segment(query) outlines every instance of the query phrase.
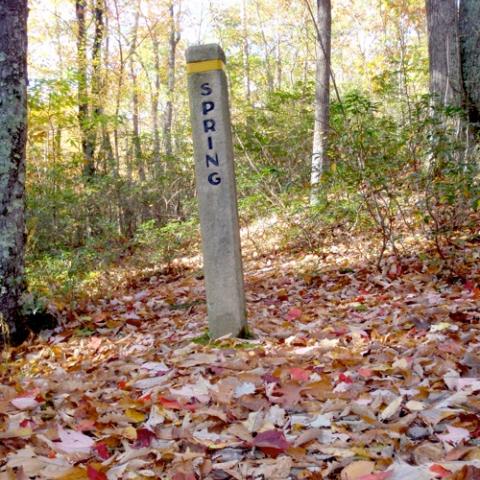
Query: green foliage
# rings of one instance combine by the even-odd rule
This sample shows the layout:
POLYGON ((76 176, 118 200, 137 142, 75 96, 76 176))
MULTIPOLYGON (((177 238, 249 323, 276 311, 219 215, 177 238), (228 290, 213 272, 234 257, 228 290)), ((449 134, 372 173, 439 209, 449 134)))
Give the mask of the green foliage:
POLYGON ((254 107, 246 107, 245 121, 236 126, 235 132, 238 182, 240 197, 258 194, 259 190, 269 194, 284 192, 307 181, 309 169, 307 160, 310 156, 309 151, 311 147, 311 133, 313 126, 313 84, 297 83, 291 90, 276 90, 268 94, 265 103, 254 107))
POLYGON ((193 218, 185 222, 174 221, 160 227, 154 220, 150 220, 140 225, 134 239, 134 244, 138 247, 151 252, 150 261, 165 264, 171 268, 173 260, 186 252, 196 245, 198 241, 198 222, 193 218))

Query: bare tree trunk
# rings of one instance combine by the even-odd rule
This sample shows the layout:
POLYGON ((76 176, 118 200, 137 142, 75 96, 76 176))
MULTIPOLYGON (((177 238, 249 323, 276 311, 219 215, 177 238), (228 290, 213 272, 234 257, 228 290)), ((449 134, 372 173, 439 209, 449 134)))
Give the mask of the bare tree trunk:
POLYGON ((9 331, 11 337, 16 341, 23 339, 26 329, 21 314, 21 296, 25 289, 24 270, 25 224, 25 155, 27 132, 27 19, 28 12, 27 0, 0 1, 0 55, 2 62, 0 81, 0 251, 0 341, 5 341, 9 331))
POLYGON ((248 16, 247 0, 243 0, 242 3, 242 59, 244 75, 244 83, 245 95, 248 106, 251 104, 251 92, 250 69, 250 57, 249 53, 248 30, 248 16))
POLYGON ((94 23, 95 27, 93 44, 92 49, 92 67, 91 90, 91 94, 93 106, 92 111, 91 141, 95 146, 98 120, 103 113, 103 109, 101 95, 101 86, 102 82, 101 78, 102 56, 102 46, 104 34, 104 12, 105 6, 103 0, 96 0, 94 11, 94 23))
POLYGON ((174 8, 174 0, 169 5, 169 21, 170 25, 168 59, 168 74, 167 97, 165 112, 163 133, 165 146, 165 152, 167 159, 173 156, 172 132, 173 112, 173 101, 175 90, 175 74, 176 52, 177 45, 180 39, 180 35, 176 28, 176 24, 174 8))
POLYGON ((117 88, 115 104, 115 112, 114 116, 115 120, 113 133, 114 141, 115 167, 115 175, 119 177, 120 167, 120 146, 119 131, 118 127, 119 121, 120 107, 122 95, 122 89, 124 80, 125 66, 125 60, 123 50, 121 31, 120 13, 117 0, 114 0, 115 15, 118 33, 117 38, 118 47, 120 64, 119 69, 117 83, 117 88))
MULTIPOLYGON (((101 107, 99 115, 103 117, 105 112, 104 102, 103 101, 106 97, 109 83, 110 51, 110 34, 108 9, 106 0, 103 0, 104 18, 104 26, 103 37, 105 41, 103 58, 104 70, 101 81, 100 92, 101 97, 99 100, 99 104, 101 107)), ((112 173, 116 176, 116 166, 115 157, 112 144, 111 137, 107 122, 101 117, 101 134, 102 142, 101 147, 102 157, 104 161, 104 171, 107 175, 112 173)))
POLYGON ((317 0, 317 23, 318 29, 316 51, 316 78, 315 101, 315 112, 312 155, 311 166, 311 194, 310 203, 313 204, 317 203, 318 193, 318 186, 323 175, 330 170, 330 163, 328 155, 329 108, 330 104, 330 72, 331 50, 331 0, 317 0))
POLYGON ((462 68, 464 87, 466 94, 466 105, 470 122, 476 132, 480 132, 480 57, 479 53, 480 49, 480 30, 479 26, 480 12, 480 2, 477 0, 460 0, 459 22, 462 68))
POLYGON ((256 0, 256 9, 259 23, 260 31, 263 43, 263 47, 265 58, 265 71, 268 89, 269 92, 273 92, 274 88, 274 78, 273 71, 271 63, 271 49, 270 43, 267 39, 260 10, 260 3, 256 0))
POLYGON ((152 39, 155 70, 155 76, 152 100, 152 112, 153 134, 153 158, 155 173, 156 177, 161 174, 161 157, 160 150, 161 146, 160 139, 159 114, 159 102, 161 82, 160 71, 160 44, 155 26, 152 35, 152 39))
POLYGON ((146 179, 141 146, 139 122, 139 103, 137 77, 134 59, 137 47, 138 29, 140 10, 139 1, 137 7, 132 35, 132 41, 130 51, 130 57, 129 61, 130 65, 130 72, 132 84, 132 106, 133 110, 132 115, 132 141, 133 145, 135 162, 137 167, 140 181, 144 182, 146 179))
POLYGON ((457 0, 426 0, 430 73, 430 91, 440 105, 450 105, 461 107, 464 103, 464 93, 461 70, 457 0))
POLYGON ((87 71, 86 29, 86 0, 76 0, 77 36, 77 71, 78 93, 78 118, 81 135, 81 139, 84 167, 84 174, 87 178, 91 178, 95 174, 94 153, 94 143, 92 143, 92 136, 91 132, 92 128, 89 111, 89 101, 87 71))
MULTIPOLYGON (((282 87, 282 82, 283 72, 281 44, 281 38, 280 31, 277 31, 276 46, 276 83, 277 83, 276 87, 279 91, 282 87)), ((279 28, 278 25, 277 28, 279 28)))
MULTIPOLYGON (((105 0, 96 0, 94 12, 94 20, 95 28, 93 45, 92 50, 92 71, 91 94, 93 105, 92 109, 91 130, 91 140, 94 146, 97 141, 97 135, 98 125, 101 125, 100 132, 101 142, 98 163, 103 163, 103 167, 105 174, 110 168, 114 168, 114 164, 113 151, 109 135, 105 125, 104 118, 105 81, 106 81, 105 75, 102 75, 102 47, 106 34, 106 23, 107 21, 105 0)), ((105 63, 107 63, 109 50, 105 47, 105 63)))

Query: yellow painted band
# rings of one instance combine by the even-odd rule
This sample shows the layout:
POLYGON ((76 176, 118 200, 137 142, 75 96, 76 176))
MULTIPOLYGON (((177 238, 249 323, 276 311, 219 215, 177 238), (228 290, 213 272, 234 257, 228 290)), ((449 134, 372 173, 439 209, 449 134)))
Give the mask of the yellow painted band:
POLYGON ((210 60, 198 62, 191 63, 187 63, 187 73, 189 74, 206 72, 214 70, 223 70, 225 66, 222 60, 217 59, 215 60, 210 60))

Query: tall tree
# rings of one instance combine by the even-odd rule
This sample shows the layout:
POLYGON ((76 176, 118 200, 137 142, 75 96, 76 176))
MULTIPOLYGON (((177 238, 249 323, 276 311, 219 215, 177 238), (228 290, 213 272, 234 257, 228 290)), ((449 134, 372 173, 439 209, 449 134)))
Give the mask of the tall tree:
POLYGON ((461 107, 464 102, 464 91, 461 70, 458 13, 457 0, 426 0, 430 77, 430 92, 441 105, 450 105, 461 107))
POLYGON ((27 0, 2 0, 0 4, 0 56, 2 60, 0 82, 0 261, 0 323, 7 325, 11 336, 20 338, 25 330, 20 312, 21 297, 25 287, 24 274, 25 222, 24 192, 25 188, 25 155, 27 128, 27 5, 27 0))
POLYGON ((328 143, 330 96, 331 41, 331 0, 317 0, 317 7, 316 30, 317 35, 316 54, 316 76, 313 143, 311 165, 311 204, 315 204, 318 196, 318 186, 321 179, 325 172, 329 171, 330 167, 330 163, 328 155, 328 143))
POLYGON ((252 104, 251 103, 251 90, 250 67, 250 51, 248 33, 248 15, 247 0, 242 0, 242 9, 241 13, 242 21, 242 57, 243 71, 244 81, 245 97, 248 105, 252 104))
POLYGON ((77 24, 77 63, 78 119, 81 135, 81 140, 84 168, 84 174, 89 178, 94 172, 94 145, 91 138, 91 128, 89 114, 88 78, 87 47, 86 12, 86 0, 76 0, 75 5, 77 24))
POLYGON ((165 153, 168 159, 173 155, 172 134, 173 110, 173 101, 175 90, 175 77, 176 55, 176 49, 180 38, 180 34, 177 29, 174 7, 174 1, 172 0, 169 5, 169 36, 168 59, 167 84, 167 100, 165 109, 164 126, 163 132, 165 147, 165 153))
POLYGON ((135 57, 138 44, 138 32, 140 12, 140 0, 138 0, 136 7, 134 24, 132 34, 129 57, 130 62, 130 73, 132 85, 132 140, 134 157, 138 172, 139 178, 143 183, 146 179, 145 170, 144 166, 140 135, 140 126, 139 121, 140 117, 139 110, 139 88, 136 69, 135 57))
POLYGON ((105 30, 104 20, 105 6, 104 0, 95 0, 93 8, 93 15, 94 31, 91 62, 91 84, 89 88, 87 41, 87 0, 76 0, 75 5, 77 24, 77 71, 78 93, 78 119, 81 135, 81 141, 85 175, 87 179, 92 177, 95 173, 95 151, 97 136, 97 125, 99 116, 103 113, 102 101, 100 93, 101 87, 101 81, 102 47, 105 30))
POLYGON ((152 42, 154 59, 154 65, 155 75, 152 96, 152 118, 153 140, 153 159, 156 175, 159 175, 161 171, 161 157, 160 152, 161 144, 160 139, 159 116, 159 103, 161 83, 160 60, 160 42, 158 32, 158 26, 156 23, 153 28, 150 29, 152 38, 152 42))
POLYGON ((480 31, 479 27, 480 11, 480 2, 477 0, 460 0, 459 19, 460 45, 462 74, 466 96, 466 105, 468 112, 470 121, 477 131, 480 129, 480 31))

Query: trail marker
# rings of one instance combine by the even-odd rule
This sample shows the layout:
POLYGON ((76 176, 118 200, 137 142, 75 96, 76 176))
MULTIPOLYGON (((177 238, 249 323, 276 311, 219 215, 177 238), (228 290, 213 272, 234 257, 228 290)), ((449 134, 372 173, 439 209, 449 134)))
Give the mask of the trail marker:
POLYGON ((195 170, 197 193, 199 203, 202 243, 207 300, 209 329, 212 338, 216 338, 229 334, 240 336, 244 334, 247 326, 242 262, 233 156, 233 149, 227 80, 225 72, 225 54, 218 44, 208 44, 189 47, 186 53, 189 92, 195 163, 195 170))

